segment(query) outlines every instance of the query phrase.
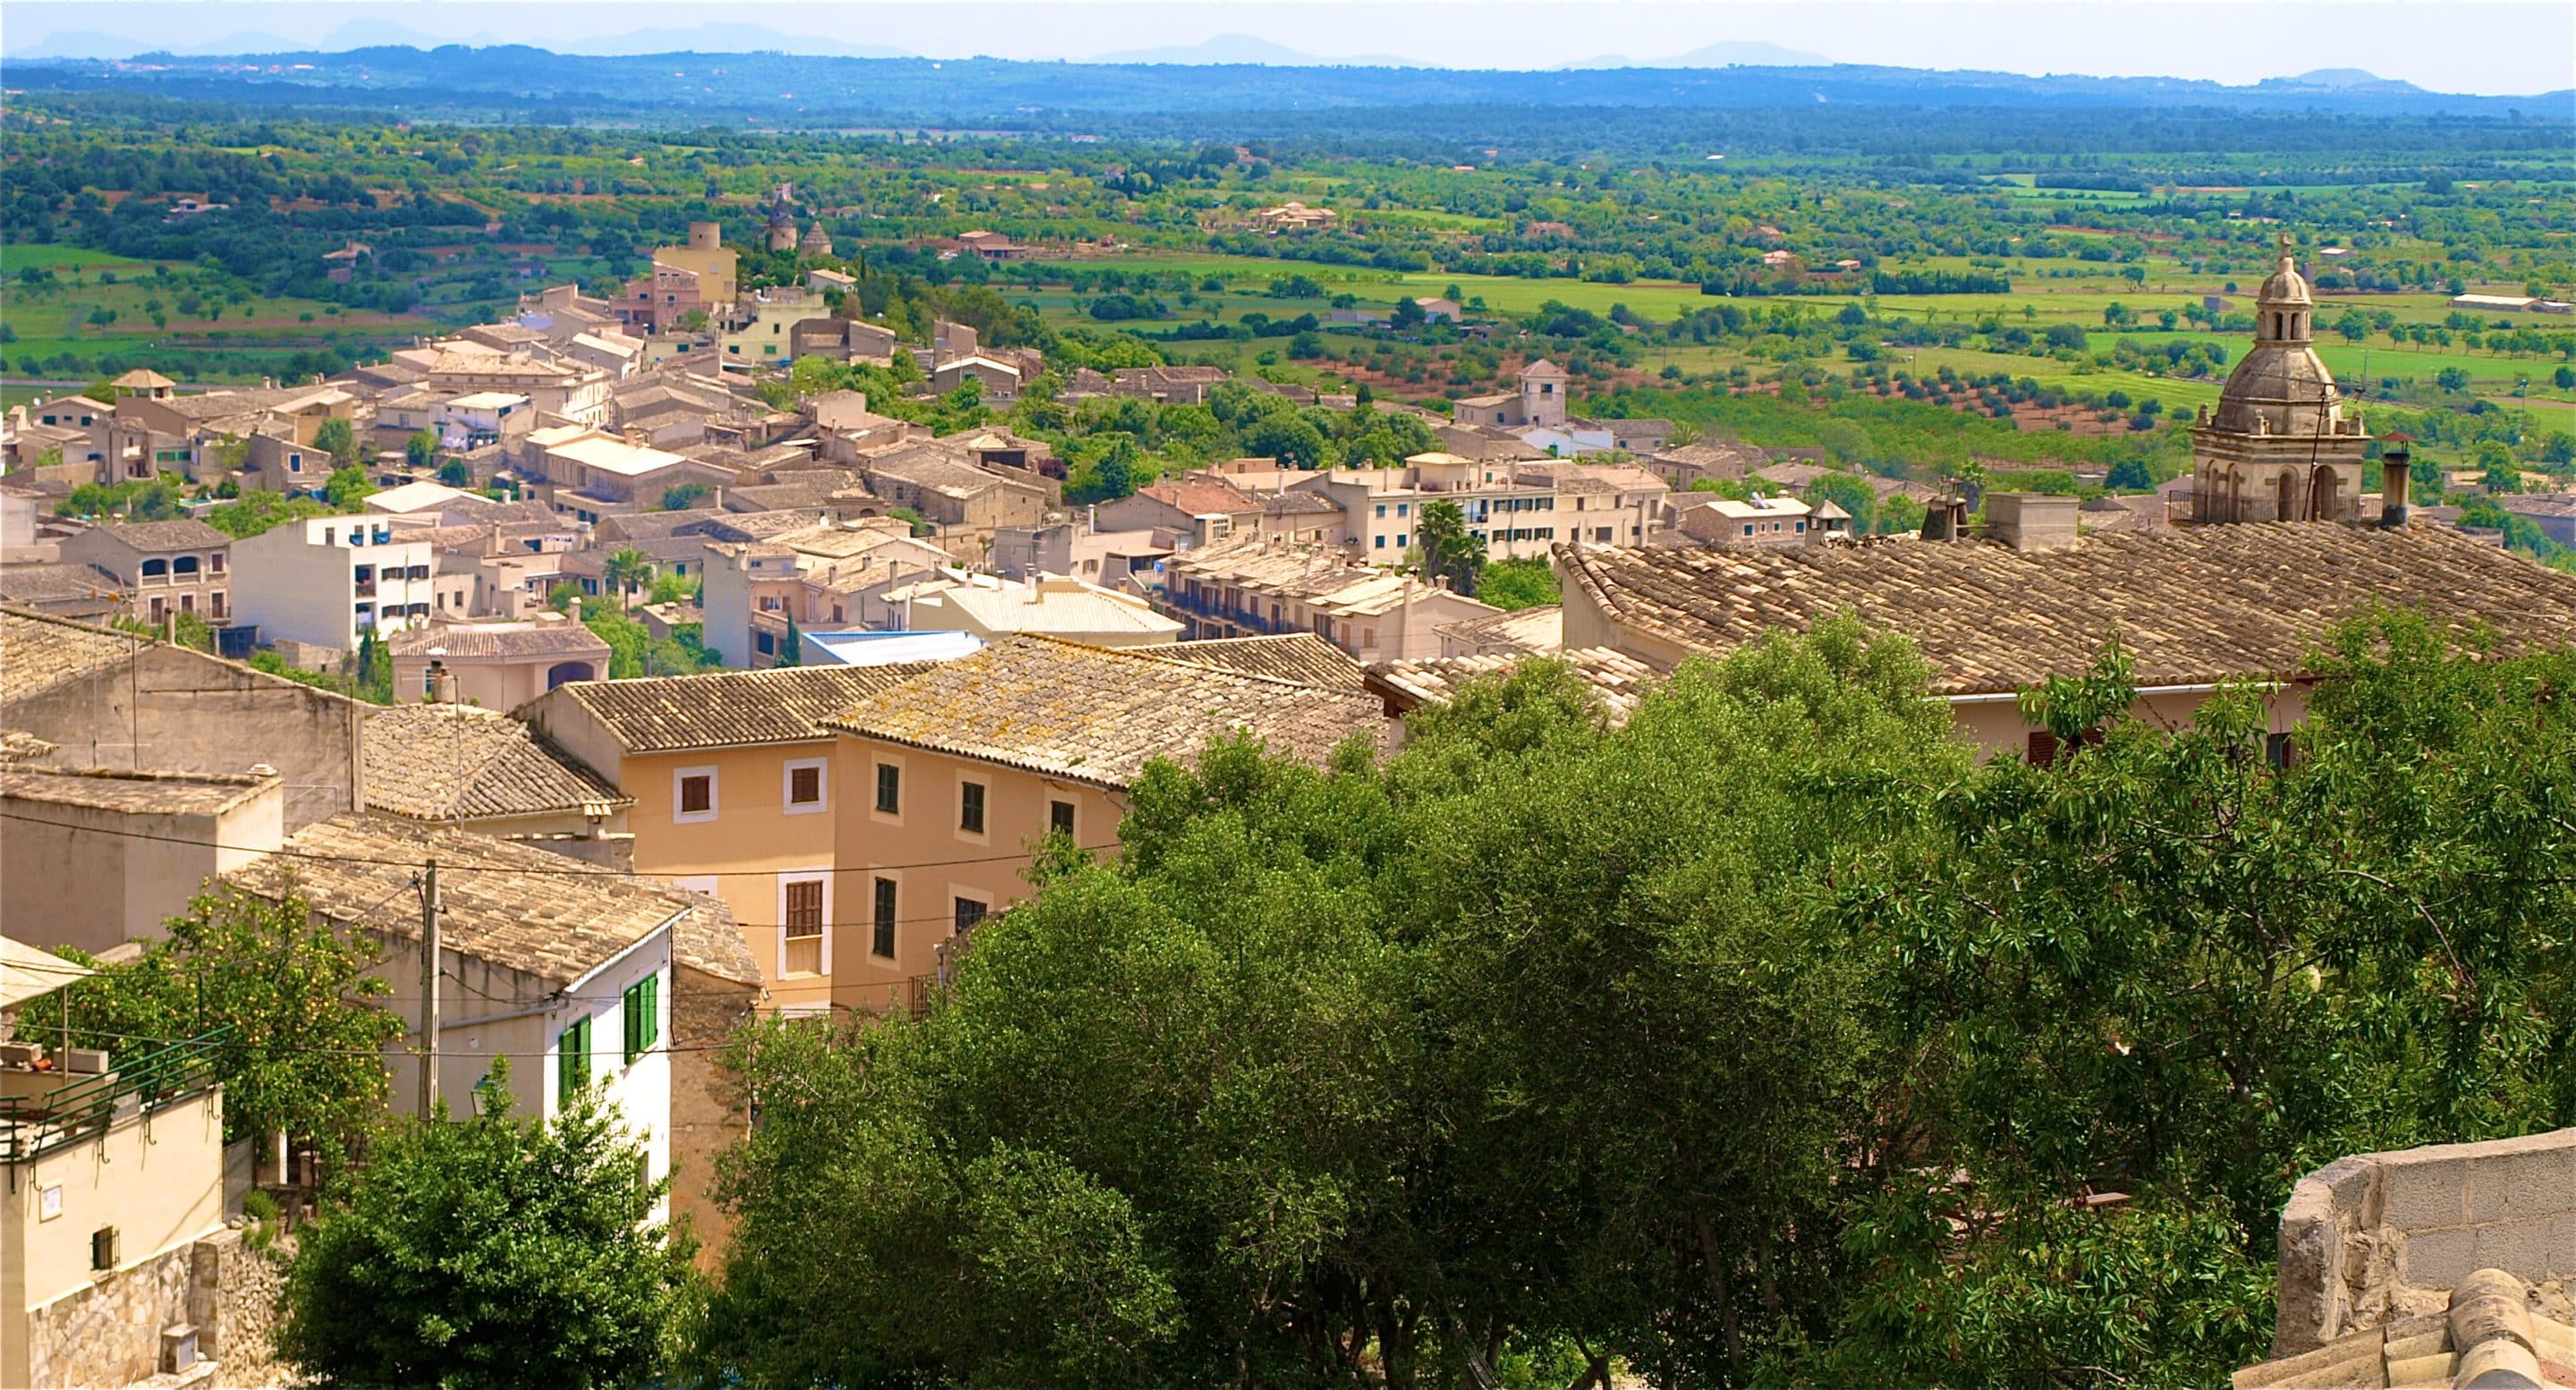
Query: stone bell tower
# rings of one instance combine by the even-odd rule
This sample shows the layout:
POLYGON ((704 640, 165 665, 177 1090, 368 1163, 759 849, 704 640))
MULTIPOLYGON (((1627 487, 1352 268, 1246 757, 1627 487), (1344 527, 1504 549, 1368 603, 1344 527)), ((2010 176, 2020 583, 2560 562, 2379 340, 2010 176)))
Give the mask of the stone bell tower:
POLYGON ((2339 389, 2313 347, 2314 300, 2308 283, 2297 270, 2288 235, 2282 235, 2277 266, 2257 295, 2256 343, 2230 373, 2215 415, 2204 413, 2193 424, 2195 520, 2206 522, 2358 520, 2369 439, 2357 415, 2347 419, 2339 389))

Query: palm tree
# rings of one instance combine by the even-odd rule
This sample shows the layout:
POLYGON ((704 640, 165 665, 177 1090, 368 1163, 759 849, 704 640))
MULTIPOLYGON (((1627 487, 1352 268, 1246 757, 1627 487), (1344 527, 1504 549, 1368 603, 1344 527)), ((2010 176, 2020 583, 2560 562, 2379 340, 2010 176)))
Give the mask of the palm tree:
POLYGON ((603 581, 618 592, 621 603, 621 613, 628 608, 632 594, 637 588, 650 585, 654 577, 654 566, 649 556, 640 550, 628 546, 610 554, 604 562, 603 581))

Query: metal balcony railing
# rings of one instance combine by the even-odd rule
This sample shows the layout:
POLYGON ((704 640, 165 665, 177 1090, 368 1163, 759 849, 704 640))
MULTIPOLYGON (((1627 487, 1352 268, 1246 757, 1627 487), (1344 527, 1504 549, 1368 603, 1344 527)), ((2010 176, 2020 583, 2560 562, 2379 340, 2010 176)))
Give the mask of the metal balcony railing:
POLYGON ((193 1039, 124 1061, 113 1070, 63 1084, 41 1094, 0 1097, 0 1164, 25 1164, 56 1148, 101 1134, 125 1118, 151 1112, 204 1093, 216 1085, 215 1057, 232 1039, 233 1029, 227 1025, 193 1039))

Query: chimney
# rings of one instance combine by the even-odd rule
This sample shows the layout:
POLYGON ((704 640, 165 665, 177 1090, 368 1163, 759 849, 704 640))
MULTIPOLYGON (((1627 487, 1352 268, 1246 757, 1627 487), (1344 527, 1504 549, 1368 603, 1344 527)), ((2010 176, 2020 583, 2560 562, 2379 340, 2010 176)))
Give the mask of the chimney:
POLYGON ((569 598, 567 609, 567 616, 569 621, 577 624, 582 621, 582 598, 576 593, 569 598))
POLYGON ((2411 481, 2411 452, 2402 446, 2383 453, 2383 504, 2379 525, 2386 529, 2404 528, 2408 523, 2408 491, 2411 481))
POLYGON ((454 674, 445 667, 442 660, 434 655, 424 675, 424 695, 426 702, 445 704, 457 702, 457 683, 454 674))
POLYGON ((2070 547, 2077 543, 2080 500, 2074 496, 2016 492, 1989 492, 1985 498, 1989 537, 2019 552, 2034 552, 2070 547))

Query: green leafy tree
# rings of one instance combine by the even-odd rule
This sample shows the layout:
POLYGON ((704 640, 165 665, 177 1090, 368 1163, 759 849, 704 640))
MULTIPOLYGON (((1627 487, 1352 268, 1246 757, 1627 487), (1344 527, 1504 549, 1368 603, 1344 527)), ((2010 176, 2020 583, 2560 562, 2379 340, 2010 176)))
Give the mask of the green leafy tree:
POLYGON ((802 665, 801 634, 796 620, 791 614, 787 620, 785 631, 781 639, 778 653, 774 665, 782 668, 802 665))
POLYGON ((331 514, 329 506, 308 497, 292 497, 266 492, 242 492, 236 499, 209 509, 203 518, 211 525, 237 539, 258 535, 278 524, 305 517, 331 514))
POLYGON ((332 417, 324 420, 317 426, 312 445, 334 459, 335 467, 347 467, 356 462, 358 448, 353 427, 347 419, 332 417))
POLYGON ((1562 601, 1561 589, 1552 566, 1545 560, 1531 558, 1492 561, 1483 569, 1475 597, 1505 611, 1556 604, 1562 601))
POLYGON ((406 439, 405 450, 407 466, 415 472, 427 472, 432 470, 437 461, 439 446, 438 436, 425 429, 414 433, 406 439))
POLYGON ((342 936, 298 898, 278 902, 223 890, 201 895, 133 962, 98 966, 97 976, 71 984, 64 994, 75 1042, 125 1056, 151 1049, 151 1040, 195 1037, 222 1023, 232 1030, 216 1057, 228 1140, 283 1132, 341 1154, 382 1119, 388 1085, 379 1050, 404 1035, 405 1023, 379 1003, 390 993, 383 980, 366 973, 381 953, 361 935, 342 936))
POLYGON ((1462 509, 1453 501, 1436 501, 1423 504, 1418 510, 1415 543, 1424 575, 1446 581, 1453 591, 1474 597, 1487 559, 1485 543, 1470 532, 1462 509))
POLYGON ((447 486, 463 489, 471 487, 474 480, 471 468, 463 459, 450 457, 438 465, 435 475, 438 482, 447 486))
POLYGON ((363 468, 351 466, 334 469, 324 488, 325 499, 335 512, 352 513, 362 510, 363 500, 378 490, 363 468))
POLYGON ((644 1383, 665 1364, 692 1287, 689 1247, 655 1219, 670 1180, 639 1181, 646 1153, 593 1091, 577 1092, 549 1124, 509 1116, 506 1063, 496 1065, 487 1093, 500 1098, 501 1113, 403 1124, 372 1147, 366 1167, 330 1193, 321 1221, 303 1228, 281 1295, 275 1340, 279 1358, 318 1384, 337 1386, 437 1385, 459 1390, 539 1384, 602 1389, 644 1383))

